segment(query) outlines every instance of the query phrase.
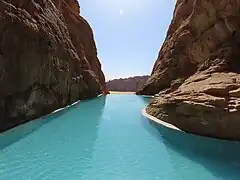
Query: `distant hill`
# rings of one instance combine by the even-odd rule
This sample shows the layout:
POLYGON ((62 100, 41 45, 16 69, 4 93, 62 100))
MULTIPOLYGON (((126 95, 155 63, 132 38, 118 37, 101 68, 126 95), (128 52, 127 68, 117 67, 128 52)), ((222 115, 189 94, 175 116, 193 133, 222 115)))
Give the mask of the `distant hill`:
POLYGON ((127 91, 131 92, 135 92, 144 85, 150 76, 146 76, 148 75, 144 76, 138 76, 126 78, 115 79, 107 82, 106 85, 108 89, 108 90, 113 91, 120 91, 127 92, 127 91))

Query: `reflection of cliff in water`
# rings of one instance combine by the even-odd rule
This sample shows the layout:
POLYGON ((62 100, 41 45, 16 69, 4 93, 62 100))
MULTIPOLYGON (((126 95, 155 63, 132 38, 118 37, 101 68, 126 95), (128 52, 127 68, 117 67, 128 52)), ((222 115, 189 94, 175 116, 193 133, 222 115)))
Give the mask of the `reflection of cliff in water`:
MULTIPOLYGON (((41 118, 33 121, 29 121, 28 123, 23 124, 11 129, 0 134, 0 150, 6 147, 27 136, 40 128, 45 124, 50 122, 51 121, 56 119, 65 113, 66 113, 67 110, 63 110, 59 112, 51 115, 46 116, 45 118, 41 118)), ((70 110, 70 109, 71 108, 67 109, 70 110)), ((74 108, 73 106, 72 108, 74 108)))
MULTIPOLYGON (((14 168, 23 169, 28 169, 23 173, 19 174, 19 179, 24 179, 40 172, 48 172, 46 176, 54 176, 61 172, 61 179, 71 179, 71 177, 79 177, 81 180, 81 175, 84 174, 85 169, 88 169, 91 164, 95 143, 98 137, 98 130, 105 104, 105 97, 100 97, 98 98, 86 101, 82 101, 77 105, 67 110, 20 126, 11 131, 6 131, 1 138, 1 149, 3 153, 1 157, 1 164, 9 164, 10 161, 14 166, 14 168)), ((12 172, 12 166, 4 166, 4 169, 0 169, 5 173, 1 174, 7 178, 12 172)))
MULTIPOLYGON (((163 141, 167 147, 185 157, 197 163, 202 165, 215 176, 222 179, 231 180, 240 180, 240 158, 239 154, 240 150, 240 142, 226 141, 208 138, 180 132, 173 130, 167 128, 156 123, 151 121, 150 123, 158 130, 159 134, 155 135, 163 141)), ((175 165, 178 166, 178 164, 175 165)))
MULTIPOLYGON (((70 116, 66 115, 64 121, 65 123, 61 125, 64 130, 59 132, 59 136, 65 136, 61 138, 61 144, 65 145, 66 147, 62 153, 65 153, 65 161, 71 164, 67 165, 71 168, 73 162, 77 163, 78 169, 78 173, 84 174, 84 170, 88 170, 92 160, 92 156, 94 149, 96 141, 98 138, 98 132, 102 118, 106 101, 106 97, 103 96, 98 98, 90 100, 83 101, 80 103, 78 108, 73 109, 70 116)), ((70 169, 69 174, 72 173, 70 169)))
POLYGON ((150 102, 153 98, 150 96, 139 96, 139 100, 140 98, 144 103, 145 104, 149 104, 150 102))
MULTIPOLYGON (((88 113, 89 113, 89 117, 91 117, 91 122, 89 119, 85 122, 85 126, 81 126, 78 128, 83 128, 83 127, 87 128, 96 127, 98 123, 99 117, 101 114, 104 108, 105 104, 105 96, 87 101, 83 101, 78 104, 54 114, 49 115, 27 123, 14 128, 4 132, 0 134, 0 150, 24 138, 33 133, 45 125, 49 124, 50 123, 54 123, 51 121, 58 121, 55 123, 59 123, 60 121, 69 120, 69 116, 68 118, 69 113, 71 113, 71 119, 74 120, 74 118, 81 117, 81 112, 88 113), (94 106, 94 113, 90 112, 94 106), (76 116, 72 114, 77 113, 76 116)), ((84 113, 82 118, 85 118, 84 113)), ((58 126, 54 127, 58 129, 58 126)))

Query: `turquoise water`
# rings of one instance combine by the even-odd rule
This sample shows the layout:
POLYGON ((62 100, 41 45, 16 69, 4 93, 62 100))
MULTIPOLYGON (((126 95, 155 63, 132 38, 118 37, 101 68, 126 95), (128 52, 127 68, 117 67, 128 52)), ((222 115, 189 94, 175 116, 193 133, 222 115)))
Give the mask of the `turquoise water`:
POLYGON ((82 103, 60 113, 37 120, 8 131, 0 135, 0 180, 157 180, 236 180, 240 180, 240 144, 236 142, 231 142, 215 140, 181 133, 170 130, 149 121, 141 115, 140 110, 146 106, 149 100, 133 95, 110 95, 83 102, 82 103))

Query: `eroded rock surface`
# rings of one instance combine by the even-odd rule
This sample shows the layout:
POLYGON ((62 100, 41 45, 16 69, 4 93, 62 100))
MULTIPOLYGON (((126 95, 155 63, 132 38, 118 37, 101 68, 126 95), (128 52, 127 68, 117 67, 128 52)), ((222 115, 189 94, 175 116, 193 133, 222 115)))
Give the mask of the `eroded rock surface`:
POLYGON ((178 0, 175 9, 172 22, 169 28, 166 39, 162 47, 150 78, 146 86, 139 91, 138 94, 155 94, 159 93, 160 97, 153 100, 147 108, 147 112, 163 120, 171 123, 188 132, 214 137, 229 139, 240 139, 240 134, 239 130, 240 124, 239 94, 240 80, 240 50, 240 20, 240 1, 230 0, 213 0, 209 1, 203 0, 178 0))
POLYGON ((103 91, 105 87, 105 81, 98 58, 91 28, 85 20, 79 16, 79 5, 76 0, 63 0, 59 1, 55 0, 0 0, 0 87, 1 91, 0 96, 0 131, 4 130, 26 121, 48 113, 56 109, 70 104, 80 99, 95 97, 103 91))
POLYGON ((93 35, 93 31, 88 23, 83 17, 79 16, 80 10, 79 4, 78 4, 77 0, 54 0, 55 3, 58 8, 62 13, 65 19, 67 27, 68 28, 71 39, 72 42, 76 49, 78 55, 81 56, 81 55, 85 56, 89 64, 91 69, 97 76, 99 80, 103 90, 105 94, 109 93, 108 89, 106 88, 105 79, 104 73, 102 71, 100 62, 97 56, 97 50, 93 35))

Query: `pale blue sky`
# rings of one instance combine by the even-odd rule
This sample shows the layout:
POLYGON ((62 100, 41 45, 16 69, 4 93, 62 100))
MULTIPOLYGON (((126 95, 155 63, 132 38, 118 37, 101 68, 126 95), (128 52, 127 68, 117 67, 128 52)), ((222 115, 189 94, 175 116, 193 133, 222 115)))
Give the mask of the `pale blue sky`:
POLYGON ((98 51, 98 55, 102 64, 105 75, 107 80, 115 78, 135 76, 136 75, 145 75, 150 74, 154 63, 158 55, 161 46, 165 38, 167 29, 172 17, 174 6, 176 0, 79 0, 81 8, 81 15, 87 19, 93 29, 98 51))

